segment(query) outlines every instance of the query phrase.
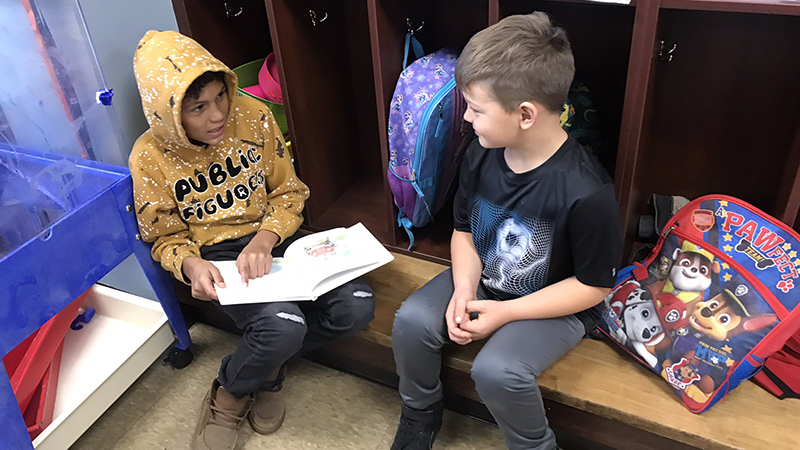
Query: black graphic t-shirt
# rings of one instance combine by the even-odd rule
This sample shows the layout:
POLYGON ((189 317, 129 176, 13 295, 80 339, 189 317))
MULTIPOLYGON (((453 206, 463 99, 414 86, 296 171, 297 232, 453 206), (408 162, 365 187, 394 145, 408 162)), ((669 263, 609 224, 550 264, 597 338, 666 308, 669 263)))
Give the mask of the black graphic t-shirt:
MULTIPOLYGON (((518 174, 509 169, 504 157, 504 149, 485 149, 475 139, 468 148, 461 168, 459 189, 456 195, 454 210, 455 230, 472 233, 474 244, 484 265, 481 284, 499 300, 513 299, 530 294, 542 288, 573 276, 586 285, 607 288, 614 286, 623 244, 621 219, 612 181, 595 157, 591 155, 574 139, 569 138, 558 151, 542 165, 530 171, 518 174)), ((598 305, 576 314, 588 331, 598 324, 602 307, 598 305)))

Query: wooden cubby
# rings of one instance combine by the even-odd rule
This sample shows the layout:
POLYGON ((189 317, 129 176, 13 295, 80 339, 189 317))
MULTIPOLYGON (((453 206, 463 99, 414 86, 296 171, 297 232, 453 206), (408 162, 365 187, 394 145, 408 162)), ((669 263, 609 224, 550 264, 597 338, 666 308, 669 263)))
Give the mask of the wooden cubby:
POLYGON ((659 19, 660 39, 670 48, 677 43, 671 62, 656 60, 652 107, 648 118, 652 132, 642 151, 642 158, 634 184, 638 191, 677 194, 692 198, 711 193, 723 193, 743 199, 779 218, 785 214, 785 201, 780 198, 785 174, 797 172, 797 163, 787 166, 800 120, 800 103, 786 99, 800 99, 800 85, 787 81, 800 79, 800 61, 797 57, 797 49, 800 44, 800 17, 670 9, 662 9, 659 19))
POLYGON ((213 0, 173 0, 173 5, 180 32, 191 37, 197 41, 216 57, 232 68, 253 60, 265 57, 273 48, 267 21, 266 9, 263 0, 239 0, 228 2, 213 0))
POLYGON ((800 98, 800 87, 786 81, 800 77, 800 61, 793 57, 800 42, 800 16, 778 14, 784 9, 765 3, 762 13, 753 13, 749 2, 730 2, 728 10, 707 2, 665 2, 658 8, 649 7, 650 30, 643 30, 640 45, 651 45, 649 54, 638 55, 635 69, 640 75, 638 84, 632 87, 626 99, 629 117, 639 115, 641 120, 622 124, 639 135, 631 141, 621 140, 622 160, 630 163, 622 179, 616 181, 627 231, 628 248, 635 239, 633 232, 639 216, 647 213, 647 202, 652 193, 681 195, 692 198, 711 193, 727 194, 743 199, 795 227, 800 191, 797 178, 800 165, 800 107, 794 99, 800 98), (674 47, 671 60, 666 53, 674 47))
POLYGON ((632 37, 635 8, 628 5, 614 5, 585 2, 566 2, 547 0, 499 0, 500 19, 510 15, 542 11, 550 15, 554 21, 565 29, 568 35, 575 60, 576 79, 586 85, 590 91, 594 107, 597 111, 602 145, 595 153, 608 172, 613 176, 615 169, 617 147, 624 103, 626 82, 632 37))
MULTIPOLYGON (((381 137, 380 150, 383 160, 383 175, 388 171, 388 138, 385 125, 388 121, 389 107, 398 77, 402 70, 404 43, 409 21, 416 35, 426 52, 431 52, 443 47, 448 46, 460 51, 472 35, 489 25, 489 2, 485 0, 448 0, 432 2, 420 0, 404 2, 392 0, 373 0, 369 1, 377 101, 381 137)), ((449 260, 449 239, 452 232, 452 207, 449 203, 443 207, 430 225, 415 230, 416 242, 410 253, 426 259, 442 262, 449 260)), ((389 193, 387 204, 387 216, 392 229, 393 241, 387 242, 396 251, 405 252, 409 244, 407 234, 396 225, 393 201, 389 193)))
POLYGON ((389 195, 384 182, 379 144, 379 129, 376 106, 366 1, 307 1, 276 0, 267 2, 270 30, 274 42, 282 42, 275 49, 279 67, 293 148, 301 179, 308 184, 312 194, 306 206, 307 225, 313 229, 325 229, 361 221, 382 241, 390 239, 390 230, 383 215, 374 213, 389 195), (311 20, 311 10, 316 16, 316 26, 311 20))
POLYGON ((637 218, 647 212, 647 201, 652 193, 697 196, 708 193, 724 193, 745 199, 798 229, 797 211, 800 206, 800 95, 800 59, 795 56, 800 42, 800 5, 777 2, 708 0, 635 0, 625 5, 576 0, 304 0, 244 0, 222 4, 217 2, 174 0, 179 27, 232 67, 264 56, 275 49, 298 171, 313 193, 306 206, 306 228, 317 230, 363 222, 388 248, 426 259, 447 263, 452 222, 451 205, 446 205, 431 224, 415 231, 416 245, 407 253, 408 237, 396 224, 394 203, 387 183, 388 155, 386 126, 392 93, 402 67, 404 38, 410 24, 428 53, 448 45, 460 51, 473 34, 509 15, 543 10, 568 32, 576 62, 576 78, 590 89, 598 114, 602 145, 595 153, 614 178, 626 231, 627 249, 633 248, 637 218), (666 51, 676 44, 671 61, 659 56, 662 40, 666 51))

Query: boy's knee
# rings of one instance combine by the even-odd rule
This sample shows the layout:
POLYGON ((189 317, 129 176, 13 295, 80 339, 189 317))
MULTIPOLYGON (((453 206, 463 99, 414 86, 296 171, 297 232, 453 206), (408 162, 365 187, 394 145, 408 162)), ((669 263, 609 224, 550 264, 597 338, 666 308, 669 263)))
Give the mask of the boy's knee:
POLYGON ((358 280, 346 285, 334 292, 334 297, 328 300, 329 306, 326 312, 330 325, 338 329, 356 331, 362 329, 374 318, 375 308, 375 299, 372 289, 365 283, 358 280))
POLYGON ((347 319, 346 321, 350 326, 351 329, 358 330, 365 328, 375 317, 375 300, 373 295, 369 297, 359 298, 353 302, 346 315, 347 319))
POLYGON ((488 355, 481 351, 474 360, 471 372, 471 376, 475 383, 477 391, 484 401, 490 401, 494 398, 516 393, 537 386, 536 378, 532 372, 524 369, 521 365, 505 359, 497 355, 488 355))
POLYGON ((307 325, 304 317, 295 310, 281 308, 279 303, 274 303, 267 314, 264 314, 251 323, 246 330, 243 337, 257 353, 262 350, 266 353, 271 353, 278 349, 284 352, 296 353, 301 347, 307 332, 307 325))
POLYGON ((413 339, 418 340, 426 336, 437 334, 438 329, 443 326, 444 317, 436 317, 431 312, 426 302, 413 301, 415 293, 410 298, 403 302, 401 306, 396 313, 392 332, 393 340, 402 339, 413 339))

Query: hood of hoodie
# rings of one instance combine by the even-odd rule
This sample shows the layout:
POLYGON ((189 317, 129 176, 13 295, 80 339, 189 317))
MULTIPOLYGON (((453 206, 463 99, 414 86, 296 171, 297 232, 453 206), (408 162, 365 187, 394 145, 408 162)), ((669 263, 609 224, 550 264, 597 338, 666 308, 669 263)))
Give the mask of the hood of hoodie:
POLYGON ((226 123, 226 135, 230 130, 233 118, 232 109, 238 86, 237 76, 224 64, 195 41, 174 31, 159 31, 151 30, 146 33, 139 43, 134 58, 134 72, 141 98, 144 112, 154 138, 170 150, 190 156, 204 150, 205 147, 192 144, 185 133, 181 118, 181 108, 187 90, 193 81, 206 72, 224 72, 230 106, 226 123))

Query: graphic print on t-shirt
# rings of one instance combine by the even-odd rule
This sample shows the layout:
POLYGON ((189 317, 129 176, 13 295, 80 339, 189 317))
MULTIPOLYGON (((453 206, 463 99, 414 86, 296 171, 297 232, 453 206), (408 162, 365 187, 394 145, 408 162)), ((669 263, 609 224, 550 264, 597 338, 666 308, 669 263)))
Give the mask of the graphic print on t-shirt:
POLYGON ((509 298, 527 295, 544 287, 549 266, 554 230, 552 221, 521 216, 518 212, 493 204, 477 194, 470 210, 470 227, 472 231, 474 243, 484 265, 482 277, 484 285, 496 294, 509 293, 509 298))

